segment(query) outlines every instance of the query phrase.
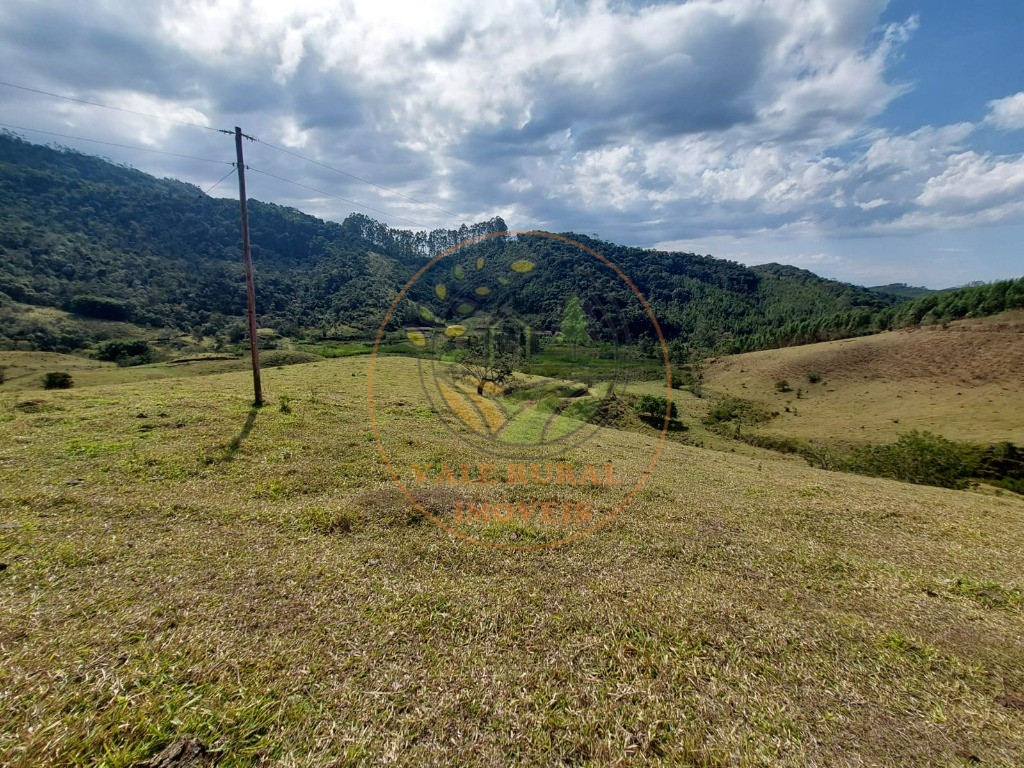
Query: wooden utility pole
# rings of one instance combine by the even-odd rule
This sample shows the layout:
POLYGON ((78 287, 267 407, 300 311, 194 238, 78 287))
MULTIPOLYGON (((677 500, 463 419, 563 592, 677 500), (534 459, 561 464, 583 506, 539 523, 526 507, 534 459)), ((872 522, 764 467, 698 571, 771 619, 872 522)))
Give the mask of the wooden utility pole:
POLYGON ((249 233, 249 229, 242 143, 243 135, 240 128, 236 126, 234 131, 237 159, 243 251, 246 280, 248 307, 248 325, 254 388, 254 406, 263 406, 258 343, 256 329, 255 290, 249 233))

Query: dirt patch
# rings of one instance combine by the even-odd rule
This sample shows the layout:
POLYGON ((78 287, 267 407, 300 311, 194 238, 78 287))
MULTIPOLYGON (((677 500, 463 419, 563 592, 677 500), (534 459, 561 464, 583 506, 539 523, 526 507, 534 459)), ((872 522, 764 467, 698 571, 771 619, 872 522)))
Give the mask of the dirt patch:
POLYGON ((175 739, 153 758, 136 764, 136 768, 209 768, 215 764, 214 757, 200 740, 190 735, 185 735, 175 739))

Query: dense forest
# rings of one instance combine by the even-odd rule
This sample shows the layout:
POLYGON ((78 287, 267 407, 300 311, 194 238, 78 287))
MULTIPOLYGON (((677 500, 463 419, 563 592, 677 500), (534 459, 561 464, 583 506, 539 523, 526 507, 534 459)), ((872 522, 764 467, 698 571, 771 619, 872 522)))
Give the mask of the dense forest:
POLYGON ((936 293, 937 291, 929 288, 917 286, 911 286, 905 283, 893 283, 885 285, 872 286, 868 289, 878 293, 910 299, 918 298, 936 293))
MULTIPOLYGON (((79 315, 165 329, 235 337, 241 334, 245 297, 236 201, 209 197, 193 185, 150 175, 71 150, 35 145, 7 132, 0 137, 0 344, 68 351, 96 342, 51 327, 11 310, 16 304, 59 308, 79 315)), ((251 200, 250 217, 260 322, 285 336, 313 338, 365 338, 373 334, 403 285, 429 259, 474 236, 488 238, 443 260, 411 288, 390 319, 391 327, 449 322, 456 318, 513 314, 540 331, 555 330, 568 297, 580 297, 599 338, 652 346, 651 323, 628 286, 607 266, 564 241, 538 236, 491 236, 507 229, 500 218, 456 229, 415 232, 393 229, 357 213, 339 223, 324 221, 287 207, 251 200)), ((803 270, 776 264, 753 267, 705 256, 630 248, 569 233, 570 237, 615 263, 649 302, 678 361, 702 353, 747 350, 856 335, 909 324, 936 322, 1024 305, 1024 280, 909 297, 892 285, 872 290, 825 279, 803 270)))
POLYGON ((964 318, 986 316, 1012 309, 1024 308, 1024 278, 1020 278, 931 293, 920 298, 872 312, 864 310, 849 310, 822 317, 793 322, 778 328, 764 330, 736 340, 728 346, 727 351, 738 352, 798 345, 858 336, 906 327, 941 324, 964 318))

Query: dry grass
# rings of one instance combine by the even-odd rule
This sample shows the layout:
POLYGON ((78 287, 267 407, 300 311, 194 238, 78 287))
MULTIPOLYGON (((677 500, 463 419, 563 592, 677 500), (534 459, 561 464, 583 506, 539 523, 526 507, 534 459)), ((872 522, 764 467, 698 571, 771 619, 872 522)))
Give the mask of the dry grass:
MULTIPOLYGON (((193 733, 218 750, 221 766, 394 765, 1016 765, 1024 762, 1024 613, 1024 501, 822 472, 797 464, 669 445, 647 488, 617 521, 570 546, 528 552, 495 550, 461 542, 411 511, 376 452, 365 408, 367 359, 346 359, 266 371, 266 388, 273 401, 288 394, 291 411, 250 410, 244 373, 33 394, 34 409, 17 409, 25 395, 0 393, 0 561, 9 566, 0 572, 0 765, 126 766, 153 754, 178 733, 193 733)), ((465 453, 463 443, 409 399, 419 385, 414 362, 382 360, 378 401, 385 439, 424 461, 455 461, 465 453)), ((652 437, 603 429, 586 449, 598 455, 649 456, 652 437)), ((427 508, 442 510, 460 494, 444 487, 422 490, 427 508)))
POLYGON ((505 425, 507 421, 505 415, 494 401, 485 396, 478 395, 474 392, 467 394, 482 415, 487 425, 490 434, 495 434, 501 430, 505 425))
POLYGON ((438 387, 446 404, 457 417, 467 426, 477 433, 486 434, 485 422, 480 413, 466 394, 450 386, 442 381, 437 382, 438 387))
POLYGON ((1003 440, 1024 444, 1024 312, 1012 312, 986 319, 956 322, 944 329, 940 327, 912 329, 847 340, 745 354, 718 359, 708 369, 706 377, 708 390, 757 401, 782 415, 761 429, 768 434, 806 438, 842 438, 853 441, 887 441, 913 429, 933 431, 955 441, 993 442, 1003 440), (793 392, 777 393, 775 383, 786 379, 793 392), (821 382, 810 383, 807 373, 820 373, 821 382), (803 397, 797 400, 796 388, 801 388, 803 397))

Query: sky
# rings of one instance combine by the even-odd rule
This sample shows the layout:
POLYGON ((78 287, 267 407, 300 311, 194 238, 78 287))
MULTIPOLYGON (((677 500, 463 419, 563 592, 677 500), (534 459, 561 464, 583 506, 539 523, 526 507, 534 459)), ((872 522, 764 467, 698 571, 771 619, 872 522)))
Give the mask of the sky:
MULTIPOLYGON (((249 195, 336 221, 357 210, 399 228, 448 228, 501 215, 511 228, 579 232, 621 244, 700 253, 752 264, 776 261, 863 285, 903 282, 936 288, 1024 275, 1024 3, 1017 0, 694 0, 687 2, 300 0, 100 0, 90 3, 43 0, 5 0, 0 7, 0 81, 165 118, 108 110, 0 84, 0 123, 200 158, 196 160, 18 130, 33 142, 60 144, 208 188, 224 175, 235 155, 232 138, 211 129, 240 127, 261 140, 245 146, 249 195)), ((231 178, 212 188, 213 195, 237 195, 231 178)))

